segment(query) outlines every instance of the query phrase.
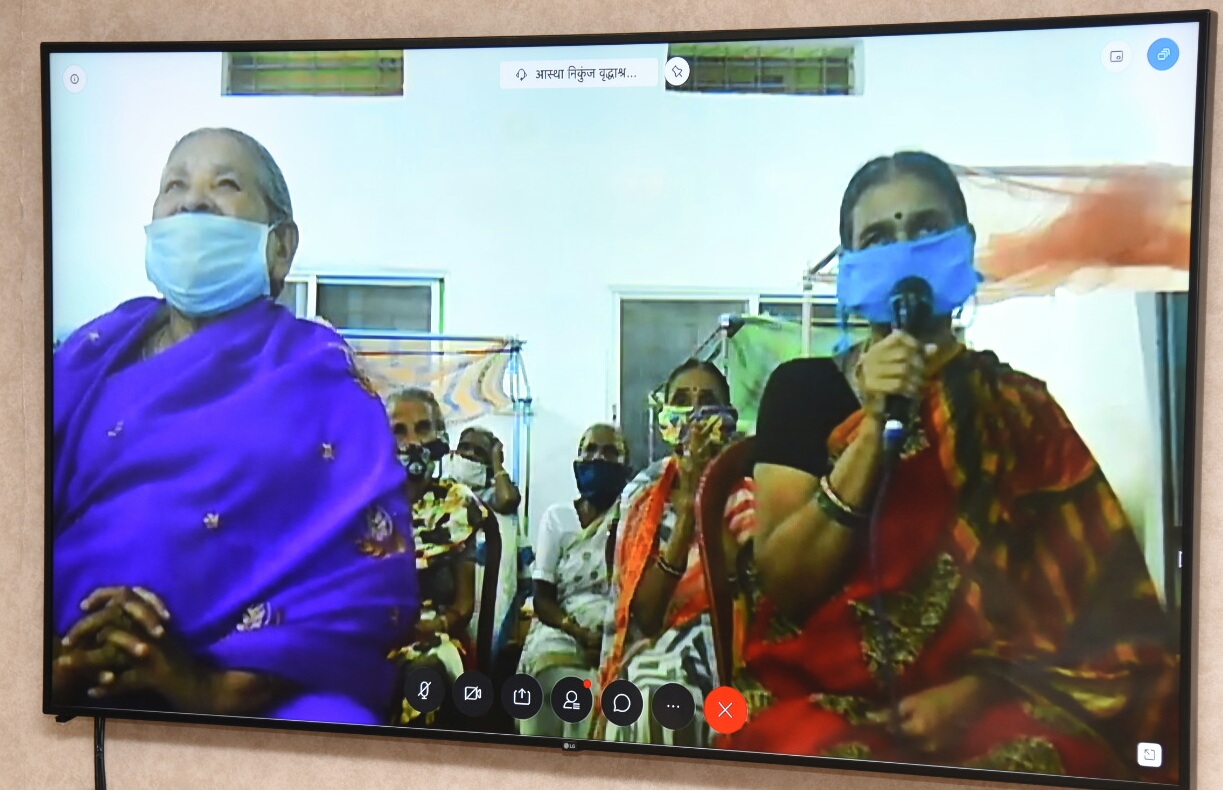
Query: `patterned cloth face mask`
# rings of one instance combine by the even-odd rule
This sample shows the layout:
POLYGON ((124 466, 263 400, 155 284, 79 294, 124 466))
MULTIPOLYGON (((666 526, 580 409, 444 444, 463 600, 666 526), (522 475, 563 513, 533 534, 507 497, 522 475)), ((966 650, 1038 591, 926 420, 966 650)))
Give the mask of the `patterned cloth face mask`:
POLYGON ((672 446, 680 444, 684 430, 694 409, 690 406, 676 406, 667 404, 661 408, 658 415, 658 426, 663 441, 672 446))

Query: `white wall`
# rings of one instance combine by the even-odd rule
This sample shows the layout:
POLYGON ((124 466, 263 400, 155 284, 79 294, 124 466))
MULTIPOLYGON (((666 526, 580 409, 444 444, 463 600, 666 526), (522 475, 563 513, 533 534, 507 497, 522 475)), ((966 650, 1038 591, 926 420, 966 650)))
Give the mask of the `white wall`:
MULTIPOLYGON (((385 99, 223 98, 219 54, 57 56, 52 64, 55 326, 70 328, 134 295, 153 292, 142 275, 143 236, 162 163, 175 138, 198 126, 234 126, 255 135, 274 153, 288 179, 302 236, 297 271, 446 272, 446 332, 520 336, 535 403, 531 514, 574 494, 569 463, 577 436, 588 423, 609 417, 617 357, 611 286, 703 286, 767 292, 795 291, 805 262, 834 248, 841 191, 854 170, 870 157, 908 147, 923 147, 957 163, 987 165, 1191 162, 1194 38, 1180 35, 1182 66, 1161 74, 1145 64, 1146 43, 1157 36, 1151 29, 1116 28, 1108 30, 876 39, 865 43, 866 95, 817 98, 690 95, 648 89, 501 91, 497 63, 522 51, 409 52, 405 97, 385 99), (1137 62, 1119 75, 1101 67, 1100 51, 1111 38, 1129 38, 1137 62), (58 88, 58 75, 71 63, 86 69, 88 88, 76 95, 58 88)), ((1022 309, 992 308, 973 333, 1022 366, 1029 363, 1085 421, 1095 396, 1109 396, 1108 380, 1081 376, 1090 338, 1121 339, 1111 324, 1076 318, 1070 299, 1048 306, 1068 328, 1085 323, 1100 332, 1065 336, 1083 350, 1050 369, 1036 347, 1006 328, 1022 309)), ((585 56, 665 56, 665 46, 645 46, 582 52, 585 56)), ((1111 453, 1110 430, 1091 440, 1111 453)), ((1107 311, 1104 321, 1129 321, 1119 309, 1107 311)))

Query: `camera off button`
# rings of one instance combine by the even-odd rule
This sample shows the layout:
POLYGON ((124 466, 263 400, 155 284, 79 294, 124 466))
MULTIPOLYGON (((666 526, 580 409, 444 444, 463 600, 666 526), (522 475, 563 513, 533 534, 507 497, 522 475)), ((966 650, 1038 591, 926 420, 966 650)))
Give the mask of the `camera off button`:
POLYGON ((86 73, 81 67, 74 65, 67 68, 63 73, 62 78, 64 87, 70 92, 75 93, 79 93, 84 90, 86 83, 86 73))

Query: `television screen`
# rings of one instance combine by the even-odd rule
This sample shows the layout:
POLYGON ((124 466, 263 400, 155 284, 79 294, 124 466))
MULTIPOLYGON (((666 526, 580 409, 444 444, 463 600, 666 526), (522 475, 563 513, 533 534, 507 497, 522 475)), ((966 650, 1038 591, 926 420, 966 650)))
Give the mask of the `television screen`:
POLYGON ((1090 787, 1188 786, 1196 334, 1213 16, 1199 12, 998 23, 564 38, 292 43, 43 44, 47 311, 46 714, 252 725, 647 753, 1090 787))

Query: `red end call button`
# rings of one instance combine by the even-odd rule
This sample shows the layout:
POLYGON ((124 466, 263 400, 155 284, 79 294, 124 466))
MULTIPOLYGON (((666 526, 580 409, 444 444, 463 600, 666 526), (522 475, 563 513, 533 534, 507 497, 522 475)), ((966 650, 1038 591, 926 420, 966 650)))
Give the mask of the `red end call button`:
POLYGON ((747 721, 748 713, 746 701, 743 695, 732 687, 722 686, 715 689, 705 698, 704 707, 705 718, 711 728, 720 734, 732 734, 741 729, 747 721))

